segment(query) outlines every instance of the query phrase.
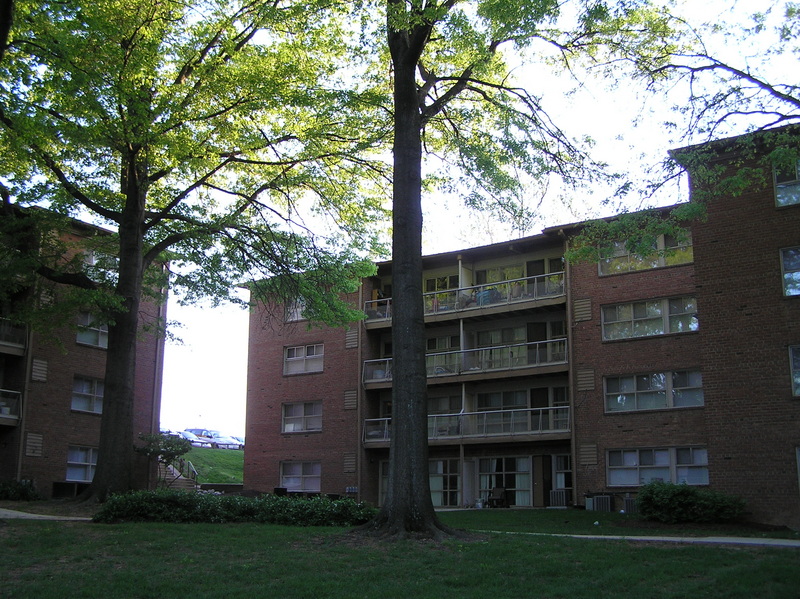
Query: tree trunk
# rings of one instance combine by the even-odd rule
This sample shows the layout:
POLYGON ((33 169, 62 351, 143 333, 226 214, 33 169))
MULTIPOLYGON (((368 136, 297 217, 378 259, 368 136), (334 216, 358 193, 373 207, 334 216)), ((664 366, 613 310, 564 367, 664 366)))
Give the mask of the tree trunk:
POLYGON ((402 538, 411 534, 439 539, 452 532, 439 522, 431 500, 429 478, 427 424, 427 393, 424 314, 422 295, 422 248, 421 169, 422 165, 421 114, 415 77, 418 59, 427 37, 418 26, 410 32, 393 31, 390 26, 388 35, 394 70, 394 141, 392 294, 393 312, 392 322, 393 372, 392 399, 392 430, 390 454, 388 492, 385 503, 376 518, 363 528, 381 536, 402 538))
POLYGON ((146 167, 138 161, 136 153, 131 152, 122 175, 122 191, 127 196, 119 227, 118 281, 115 292, 122 300, 122 308, 109 316, 114 320, 109 327, 104 386, 103 408, 97 466, 91 485, 81 498, 103 501, 111 494, 125 492, 135 488, 134 471, 134 408, 137 342, 144 267, 143 260, 143 227, 146 192, 146 167))

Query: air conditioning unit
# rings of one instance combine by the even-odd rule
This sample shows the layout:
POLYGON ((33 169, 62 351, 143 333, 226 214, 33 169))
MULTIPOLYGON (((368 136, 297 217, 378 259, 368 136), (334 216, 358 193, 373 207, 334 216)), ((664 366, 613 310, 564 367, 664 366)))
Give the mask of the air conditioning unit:
POLYGON ((550 491, 550 500, 549 507, 556 508, 567 507, 567 489, 555 489, 550 491))
POLYGON ((623 508, 627 514, 633 514, 638 513, 637 503, 635 497, 630 497, 626 496, 624 499, 624 506, 623 508))
POLYGON ((586 505, 587 510, 606 512, 612 512, 612 497, 609 495, 596 495, 593 497, 587 498, 586 505))

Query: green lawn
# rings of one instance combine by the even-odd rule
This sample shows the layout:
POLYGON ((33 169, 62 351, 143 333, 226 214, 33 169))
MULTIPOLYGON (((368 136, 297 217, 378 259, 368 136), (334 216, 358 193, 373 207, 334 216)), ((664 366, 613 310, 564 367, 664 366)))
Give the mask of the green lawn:
POLYGON ((244 452, 240 450, 197 448, 193 448, 183 457, 193 464, 198 473, 198 483, 243 483, 243 462, 244 452))
POLYGON ((800 550, 634 543, 610 540, 583 540, 524 535, 487 534, 482 541, 452 541, 445 544, 354 542, 339 528, 295 528, 267 525, 200 525, 126 524, 118 525, 10 520, 0 528, 2 598, 59 599, 108 597, 141 598, 190 597, 194 599, 244 597, 285 597, 296 599, 396 598, 401 599, 490 598, 641 599, 718 597, 772 599, 795 598, 800 587, 800 550))

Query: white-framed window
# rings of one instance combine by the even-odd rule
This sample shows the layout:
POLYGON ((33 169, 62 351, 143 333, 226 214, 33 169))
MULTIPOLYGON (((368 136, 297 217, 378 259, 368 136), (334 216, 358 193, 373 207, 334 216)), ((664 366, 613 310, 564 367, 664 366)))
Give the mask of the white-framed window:
POLYGON ((707 449, 700 447, 672 447, 670 448, 623 449, 608 450, 607 455, 607 481, 609 486, 640 486, 654 481, 658 481, 692 485, 708 485, 708 460, 707 449))
POLYGON ((104 389, 104 381, 101 379, 79 376, 75 376, 73 380, 73 390, 71 404, 72 410, 96 413, 98 414, 102 413, 104 389))
POLYGON ((602 307, 602 327, 604 340, 612 340, 697 331, 699 327, 697 315, 696 301, 695 297, 680 297, 641 301, 602 307))
POLYGON ((284 374, 294 374, 316 372, 320 372, 323 370, 324 348, 324 344, 313 344, 288 347, 285 348, 284 370, 284 374))
POLYGON ((607 412, 615 412, 703 406, 704 402, 701 372, 696 370, 682 370, 631 375, 605 377, 605 408, 607 412))
POLYGON ((321 463, 310 461, 308 462, 282 462, 280 467, 281 487, 286 488, 288 492, 311 492, 316 493, 320 491, 321 479, 321 463))
POLYGON ((475 285, 481 285, 510 281, 523 278, 525 275, 525 268, 523 264, 513 264, 515 265, 497 266, 475 271, 475 285))
POLYGON ((687 232, 687 238, 680 241, 674 236, 662 234, 658 236, 653 248, 652 255, 641 257, 629 252, 624 241, 618 241, 614 243, 611 255, 607 258, 600 260, 598 264, 599 274, 606 275, 624 273, 690 263, 693 262, 693 250, 691 234, 687 232))
POLYGON ((781 249, 781 263, 783 279, 783 292, 785 296, 795 296, 800 295, 800 247, 781 249))
POLYGON ((291 403, 283 404, 282 429, 283 432, 297 432, 320 431, 322 428, 322 401, 311 401, 313 402, 291 403))
POLYGON ((437 459, 429 461, 429 481, 431 492, 431 497, 434 507, 460 507, 460 488, 459 459, 454 459, 437 459))
POLYGON ((103 348, 108 348, 108 325, 97 323, 93 315, 87 312, 80 312, 78 316, 78 322, 77 343, 103 348))
POLYGON ((69 446, 68 449, 66 480, 70 482, 91 482, 94 476, 97 460, 98 451, 96 448, 76 446, 69 446))
POLYGON ((304 299, 298 299, 285 305, 285 322, 291 322, 304 320, 303 312, 306 306, 304 299))
POLYGON ((776 167, 774 170, 776 198, 776 203, 778 207, 800 204, 800 161, 797 161, 793 167, 781 168, 776 167))
POLYGON ((791 376, 792 380, 792 389, 794 397, 800 397, 800 345, 789 347, 791 376))

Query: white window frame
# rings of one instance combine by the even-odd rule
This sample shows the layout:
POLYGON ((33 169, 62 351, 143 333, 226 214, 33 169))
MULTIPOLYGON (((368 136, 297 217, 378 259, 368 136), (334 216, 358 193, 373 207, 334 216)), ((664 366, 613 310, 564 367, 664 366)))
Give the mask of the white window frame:
POLYGON ((795 247, 785 248, 780 250, 781 256, 781 265, 783 293, 785 297, 800 296, 800 246, 795 247), (789 253, 795 254, 793 261, 791 259, 787 269, 787 258, 789 253), (790 263, 795 261, 795 265, 790 263))
POLYGON ((66 482, 79 482, 88 483, 92 481, 96 468, 98 451, 97 448, 78 446, 68 446, 66 482))
POLYGON ((636 411, 668 409, 678 409, 703 406, 704 402, 702 383, 702 373, 698 370, 681 370, 609 376, 604 377, 604 405, 606 413, 624 413, 636 411), (680 405, 680 401, 676 401, 683 390, 700 393, 700 401, 689 405, 680 405), (663 405, 655 407, 651 404, 645 404, 649 395, 663 395, 663 405), (680 377, 685 377, 689 383, 694 379, 697 384, 681 385, 680 377))
POLYGON ((636 487, 655 481, 659 481, 696 486, 708 485, 708 453, 705 447, 688 446, 690 447, 672 447, 611 449, 606 451, 606 463, 607 485, 611 487, 636 487))
POLYGON ((663 234, 657 236, 656 245, 653 249, 654 255, 641 257, 629 252, 624 241, 617 241, 613 243, 614 249, 612 253, 608 258, 602 259, 598 262, 598 272, 600 276, 619 274, 692 263, 694 259, 691 232, 687 232, 687 240, 680 244, 674 237, 663 234))
POLYGON ((78 316, 78 329, 76 341, 80 344, 105 349, 108 347, 108 324, 95 324, 93 315, 88 312, 80 312, 78 316))
POLYGON ((322 430, 322 400, 316 400, 318 401, 286 403, 282 405, 282 432, 287 433, 310 432, 318 432, 322 430))
POLYGON ((317 344, 313 344, 284 347, 284 375, 309 373, 318 372, 322 372, 324 368, 324 344, 321 343, 317 344))
POLYGON ((71 410, 77 411, 102 414, 103 407, 104 385, 104 380, 88 376, 75 375, 73 379, 73 390, 71 404, 71 410), (87 407, 81 407, 84 402, 87 407))
POLYGON ((280 463, 280 486, 287 489, 290 493, 302 492, 307 493, 319 493, 321 486, 321 462, 317 461, 285 461, 280 463))
POLYGON ((778 168, 773 168, 773 172, 775 189, 775 198, 776 206, 781 207, 796 205, 800 204, 800 159, 795 164, 794 170, 790 168, 780 174, 778 168))
POLYGON ((285 322, 293 322, 307 320, 303 315, 306 305, 305 301, 301 298, 296 300, 285 305, 285 322))
POLYGON ((696 298, 692 296, 648 300, 603 306, 601 310, 602 326, 602 337, 605 342, 622 339, 631 339, 669 334, 694 332, 699 329, 699 322, 697 318, 696 298))
POLYGON ((794 397, 800 397, 800 345, 789 346, 789 354, 792 392, 794 397))

